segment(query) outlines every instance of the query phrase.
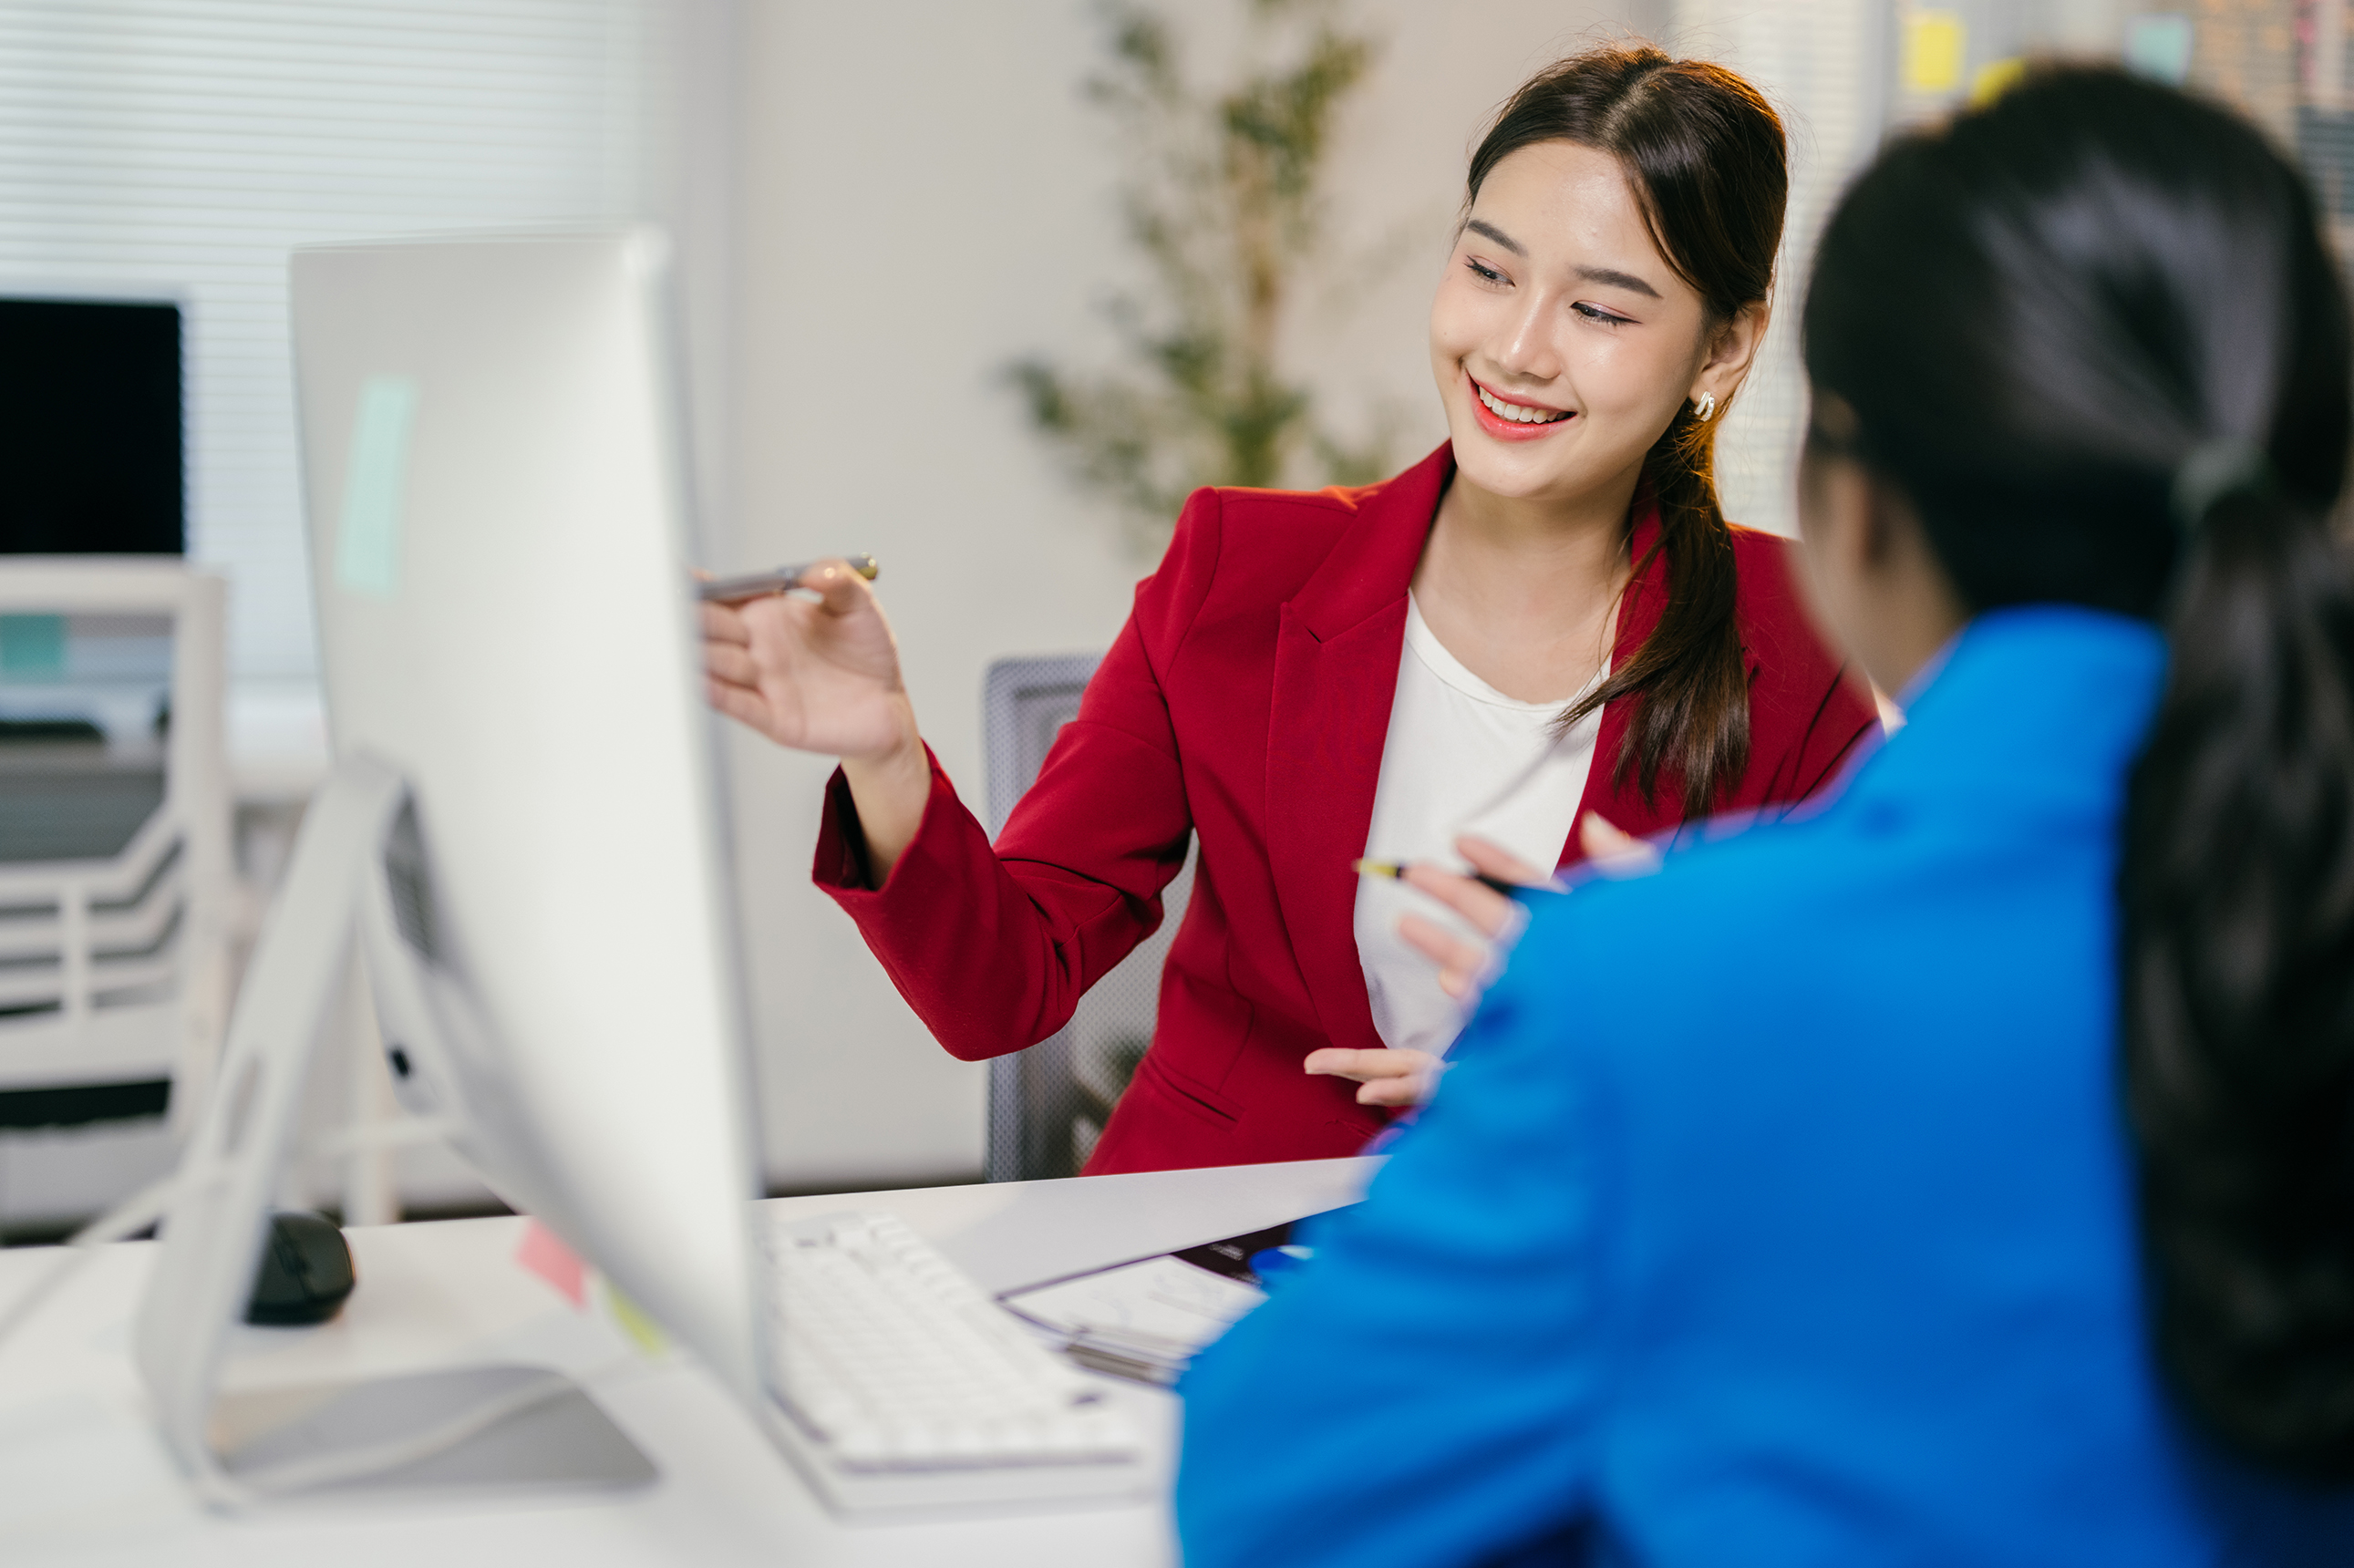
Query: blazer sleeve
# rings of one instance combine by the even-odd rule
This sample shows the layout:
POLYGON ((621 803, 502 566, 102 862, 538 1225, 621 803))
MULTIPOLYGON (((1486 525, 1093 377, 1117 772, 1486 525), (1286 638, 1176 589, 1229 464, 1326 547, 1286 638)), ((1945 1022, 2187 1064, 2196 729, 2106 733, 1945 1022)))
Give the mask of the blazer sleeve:
POLYGON ((1416 1568, 1491 1563, 1573 1531, 1590 1502, 1596 1427, 1600 1289, 1594 1262, 1601 1138, 1579 1052, 1564 1049, 1553 965, 1524 961, 1529 945, 1546 942, 1542 914, 1454 1053, 1460 1062, 1373 1184, 1367 1202, 1331 1217, 1310 1238, 1317 1255, 1199 1359, 1182 1383, 1184 1430, 1174 1505, 1188 1568, 1416 1568))
POLYGON ((1130 616, 994 847, 934 758, 929 798, 915 838, 881 888, 870 888, 864 842, 846 780, 838 770, 828 787, 812 876, 853 918, 902 995, 951 1054, 975 1061, 1016 1051, 1048 1037, 1068 1021, 1081 994, 1161 924, 1161 892, 1182 866, 1193 828, 1178 748, 1162 684, 1207 594, 1218 563, 1222 520, 1218 493, 1204 489, 1188 501, 1160 568, 1140 585, 1130 616))

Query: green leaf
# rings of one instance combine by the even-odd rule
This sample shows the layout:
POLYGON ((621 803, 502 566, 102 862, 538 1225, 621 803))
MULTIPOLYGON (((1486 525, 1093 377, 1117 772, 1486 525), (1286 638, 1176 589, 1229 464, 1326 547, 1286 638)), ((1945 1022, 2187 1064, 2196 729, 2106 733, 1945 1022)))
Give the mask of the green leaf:
POLYGON ((1151 286, 1111 297, 1104 307, 1124 351, 1121 367, 1084 375, 1032 355, 1005 367, 1034 428, 1078 482, 1117 503, 1140 544, 1162 536, 1185 496, 1202 485, 1278 486, 1291 482, 1361 483, 1388 470, 1387 427, 1352 445, 1310 424, 1310 395, 1278 361, 1307 264, 1317 257, 1321 184, 1337 116, 1378 55, 1373 39, 1339 25, 1340 0, 1248 0, 1248 52, 1235 79, 1217 90, 1196 91, 1185 74, 1181 29, 1161 12, 1134 0, 1109 0, 1100 7, 1106 59, 1082 89, 1115 128, 1129 172, 1119 193, 1123 221, 1151 286))

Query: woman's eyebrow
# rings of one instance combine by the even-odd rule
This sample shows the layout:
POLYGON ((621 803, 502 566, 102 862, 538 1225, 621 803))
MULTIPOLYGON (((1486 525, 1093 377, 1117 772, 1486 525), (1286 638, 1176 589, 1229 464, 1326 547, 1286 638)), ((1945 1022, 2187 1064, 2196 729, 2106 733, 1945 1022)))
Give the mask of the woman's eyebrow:
POLYGON ((1469 230, 1483 236, 1513 254, 1525 258, 1528 253, 1523 246, 1484 219, 1474 218, 1465 226, 1469 230))
POLYGON ((1624 289, 1656 300, 1662 298, 1656 289, 1639 277, 1614 270, 1582 266, 1576 270, 1579 277, 1585 281, 1624 289))
MULTIPOLYGON (((1575 272, 1584 281, 1619 288, 1657 300, 1662 297, 1654 287, 1638 276, 1612 269, 1580 266, 1575 272)), ((1481 235, 1513 254, 1525 258, 1529 253, 1522 244, 1485 219, 1473 218, 1465 225, 1466 230, 1481 235)))

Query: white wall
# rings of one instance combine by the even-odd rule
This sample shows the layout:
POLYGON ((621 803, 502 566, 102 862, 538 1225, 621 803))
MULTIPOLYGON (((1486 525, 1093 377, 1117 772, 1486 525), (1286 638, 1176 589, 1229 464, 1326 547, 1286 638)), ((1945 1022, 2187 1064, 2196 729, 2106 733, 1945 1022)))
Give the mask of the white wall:
MULTIPOLYGON (((985 7, 935 0, 890 7, 747 0, 735 64, 738 134, 727 561, 750 566, 843 550, 875 550, 917 710, 949 771, 979 804, 979 685, 986 663, 1003 655, 1102 648, 1118 630, 1141 565, 1122 557, 1108 510, 1066 484, 996 378, 1000 366, 1026 352, 1083 358, 1106 347, 1096 302, 1126 269, 1102 126, 1078 95, 1098 44, 1087 0, 1001 0, 985 7)), ((949 1059, 899 1000, 845 917, 809 885, 808 867, 826 765, 743 736, 734 746, 735 816, 757 1027, 763 1049, 772 1180, 808 1188, 976 1171, 982 1153, 984 1070, 949 1059)), ((1524 74, 1610 22, 1601 7, 1521 1, 1379 0, 1362 6, 1389 39, 1383 63, 1352 110, 1336 154, 1336 231, 1349 244, 1398 236, 1403 260, 1345 313, 1313 313, 1300 331, 1299 361, 1338 410, 1386 397, 1407 420, 1415 456, 1442 435, 1424 347, 1424 317, 1475 131, 1524 74)))
MULTIPOLYGON (((1087 510, 1059 485, 993 379, 1006 359, 1085 330, 1084 281, 1107 265, 1106 177, 1072 91, 1091 43, 1081 6, 1054 4, 873 7, 757 0, 743 10, 731 562, 747 566, 860 549, 877 553, 914 701, 948 768, 960 781, 977 781, 979 673, 991 657, 1101 646, 1119 627, 1131 575, 1087 510)), ((742 736, 735 748, 736 819, 757 1032, 763 1046, 771 1179, 809 1187, 977 1171, 981 1160, 985 1070, 949 1059, 901 1001, 846 918, 809 884, 810 854, 828 764, 742 736)))

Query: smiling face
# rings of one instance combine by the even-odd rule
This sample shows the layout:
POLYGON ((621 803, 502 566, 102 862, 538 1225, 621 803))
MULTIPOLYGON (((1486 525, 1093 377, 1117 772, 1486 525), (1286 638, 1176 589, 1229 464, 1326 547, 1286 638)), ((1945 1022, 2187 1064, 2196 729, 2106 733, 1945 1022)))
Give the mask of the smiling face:
POLYGON ((1763 308, 1716 332, 1699 293, 1675 273, 1650 238, 1633 190, 1616 158, 1576 143, 1547 142, 1522 147, 1498 162, 1482 185, 1433 302, 1430 334, 1433 370, 1445 405, 1459 477, 1480 490, 1516 501, 1575 504, 1631 488, 1645 454, 1687 400, 1711 390, 1723 404, 1745 370, 1763 308))

